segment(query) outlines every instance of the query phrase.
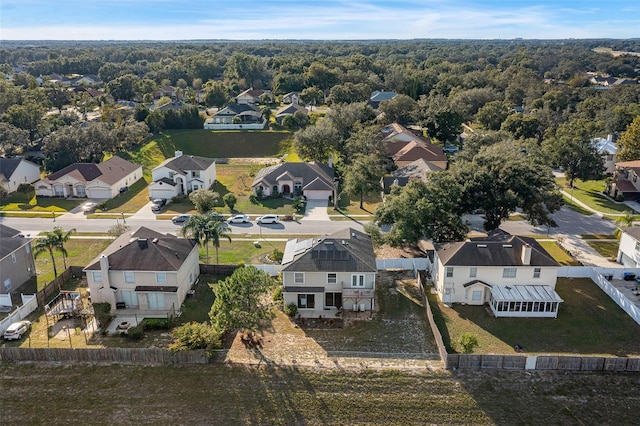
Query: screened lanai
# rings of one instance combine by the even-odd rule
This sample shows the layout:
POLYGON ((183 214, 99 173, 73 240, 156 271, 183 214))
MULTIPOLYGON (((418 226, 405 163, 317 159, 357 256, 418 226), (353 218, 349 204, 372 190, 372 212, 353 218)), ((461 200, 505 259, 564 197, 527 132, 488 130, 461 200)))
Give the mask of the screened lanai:
POLYGON ((493 312, 496 317, 548 317, 557 318, 559 304, 563 301, 557 293, 550 286, 542 285, 492 285, 491 290, 490 305, 493 312))

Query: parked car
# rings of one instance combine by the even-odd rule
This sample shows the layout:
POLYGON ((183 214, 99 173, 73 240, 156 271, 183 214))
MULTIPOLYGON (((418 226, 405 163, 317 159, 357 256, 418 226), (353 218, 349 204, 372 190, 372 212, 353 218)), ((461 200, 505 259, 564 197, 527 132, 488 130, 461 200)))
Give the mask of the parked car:
POLYGON ((175 216, 172 218, 172 222, 175 224, 181 224, 187 221, 191 216, 190 214, 184 214, 175 216))
POLYGON ((233 216, 226 221, 229 223, 248 223, 250 220, 248 216, 243 214, 241 214, 233 216))
POLYGON ((121 194, 128 191, 129 189, 129 187, 128 186, 124 186, 119 188, 119 193, 121 194))
POLYGON ((257 223, 260 224, 271 224, 278 223, 279 219, 278 215, 264 215, 257 218, 257 223))
POLYGON ((7 328, 4 334, 4 339, 9 340, 16 340, 21 339, 26 332, 30 330, 31 326, 31 322, 26 320, 14 322, 7 328))
POLYGON ((161 199, 159 198, 157 199, 152 200, 153 205, 152 203, 151 209, 153 212, 157 212, 161 210, 166 204, 167 199, 161 199))
POLYGON ((460 148, 458 146, 452 145, 446 145, 443 147, 443 151, 446 153, 451 154, 456 153, 458 152, 460 148))
POLYGON ((98 204, 95 202, 88 201, 88 202, 83 203, 81 207, 82 211, 86 214, 94 212, 96 209, 98 204))

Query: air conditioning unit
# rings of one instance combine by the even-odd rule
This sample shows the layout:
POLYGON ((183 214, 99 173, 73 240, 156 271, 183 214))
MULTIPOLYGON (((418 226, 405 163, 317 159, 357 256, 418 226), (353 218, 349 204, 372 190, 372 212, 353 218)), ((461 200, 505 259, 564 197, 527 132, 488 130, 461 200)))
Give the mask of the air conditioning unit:
POLYGON ((358 306, 355 302, 353 305, 353 311, 356 312, 358 311, 358 306))
POLYGON ((362 303, 360 305, 360 311, 363 312, 365 311, 365 305, 366 304, 362 303))

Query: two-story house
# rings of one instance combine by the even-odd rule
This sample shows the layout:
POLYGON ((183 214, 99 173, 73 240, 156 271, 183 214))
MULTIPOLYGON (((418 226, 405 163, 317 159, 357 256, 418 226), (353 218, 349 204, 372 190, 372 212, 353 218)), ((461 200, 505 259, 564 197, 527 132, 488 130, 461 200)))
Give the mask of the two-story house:
POLYGON ((640 160, 620 162, 615 163, 615 168, 612 181, 608 183, 607 182, 606 193, 615 199, 622 198, 625 200, 637 200, 640 196, 640 160))
POLYGON ((301 317, 308 318, 328 317, 333 318, 341 309, 357 311, 370 311, 374 309, 375 291, 375 282, 377 269, 375 255, 371 239, 368 235, 351 228, 347 228, 329 235, 308 239, 295 239, 287 241, 282 262, 283 293, 285 305, 295 304, 301 317))
POLYGON ((432 276, 436 291, 444 304, 460 303, 474 305, 481 305, 488 303, 496 317, 557 317, 558 308, 562 300, 555 291, 558 269, 558 264, 535 239, 511 235, 501 230, 497 230, 485 237, 471 238, 466 241, 434 245, 435 249, 432 276))
POLYGON ((190 155, 183 155, 182 151, 176 151, 175 156, 166 160, 152 170, 152 176, 153 182, 148 186, 150 199, 158 198, 165 199, 169 199, 182 194, 187 194, 192 191, 199 189, 208 189, 216 182, 216 166, 215 159, 190 155))
POLYGON ((4 225, 0 224, 0 294, 13 292, 36 275, 35 262, 31 244, 32 240, 23 236, 19 231, 4 225))
POLYGON ((619 246, 617 257, 617 262, 629 268, 636 268, 640 267, 640 227, 628 227, 621 230, 619 246))
POLYGON ((123 313, 143 315, 149 317, 164 317, 168 314, 174 315, 179 311, 188 291, 199 276, 199 259, 197 242, 191 239, 179 238, 170 234, 163 234, 141 226, 136 232, 122 234, 100 254, 97 258, 84 268, 93 303, 108 303, 115 314, 116 309, 123 313))

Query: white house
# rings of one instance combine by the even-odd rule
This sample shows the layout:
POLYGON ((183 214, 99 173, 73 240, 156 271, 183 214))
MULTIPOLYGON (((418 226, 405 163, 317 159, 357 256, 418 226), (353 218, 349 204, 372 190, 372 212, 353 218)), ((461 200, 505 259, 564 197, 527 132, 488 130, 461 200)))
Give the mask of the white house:
POLYGON ((177 314, 189 290, 199 276, 199 260, 197 243, 193 240, 160 233, 141 226, 136 232, 122 234, 83 270, 86 274, 93 303, 109 303, 113 314, 117 310, 122 313, 141 315, 148 317, 164 317, 177 314))
POLYGON ((160 198, 165 199, 170 199, 181 194, 187 194, 192 191, 199 189, 208 189, 216 182, 216 164, 215 159, 189 155, 183 155, 182 151, 175 151, 175 157, 168 159, 152 170, 152 176, 153 182, 148 186, 150 199, 160 198))
POLYGON ((501 230, 496 230, 486 237, 472 238, 466 241, 442 244, 436 244, 435 249, 432 277, 439 297, 446 304, 461 303, 473 305, 481 305, 488 303, 496 317, 557 317, 558 308, 562 300, 555 291, 558 269, 558 264, 535 239, 511 235, 501 230))
POLYGON ((615 171, 615 166, 617 161, 618 161, 616 156, 617 150, 617 146, 613 139, 613 135, 609 134, 606 139, 604 138, 595 138, 590 141, 595 145, 595 146, 599 154, 603 157, 603 161, 604 173, 607 175, 612 175, 615 171))
POLYGON ((357 311, 370 311, 374 309, 376 274, 377 270, 374 250, 370 236, 351 228, 347 228, 329 235, 308 239, 295 239, 287 241, 282 262, 282 273, 284 305, 295 304, 301 317, 310 318, 333 318, 341 309, 357 311))
POLYGON ((93 199, 109 199, 119 194, 120 190, 133 184, 143 177, 142 166, 132 163, 117 156, 115 156, 99 164, 91 163, 74 163, 34 183, 36 196, 55 197, 85 197, 93 199))
POLYGON ((36 164, 21 158, 4 158, 0 157, 0 186, 5 188, 8 193, 15 192, 20 184, 25 183, 32 184, 40 179, 40 167, 36 164))
POLYGON ((636 268, 640 267, 640 227, 630 227, 622 229, 617 257, 617 262, 629 268, 636 268))
POLYGON ((276 194, 282 194, 288 196, 304 196, 310 200, 328 200, 333 194, 335 189, 334 178, 334 171, 332 167, 314 162, 287 162, 261 169, 256 175, 252 184, 252 189, 256 195, 269 196, 276 194))

